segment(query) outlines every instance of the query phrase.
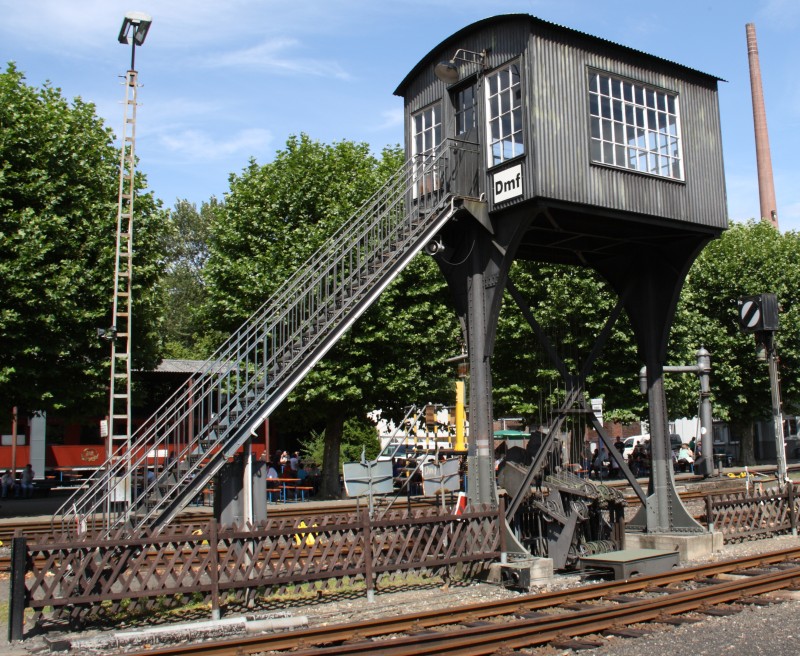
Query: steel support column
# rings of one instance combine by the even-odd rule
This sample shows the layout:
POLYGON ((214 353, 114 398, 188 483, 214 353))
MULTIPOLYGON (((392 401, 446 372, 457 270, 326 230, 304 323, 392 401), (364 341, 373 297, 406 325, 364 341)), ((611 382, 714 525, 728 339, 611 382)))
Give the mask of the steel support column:
POLYGON ((596 267, 620 293, 627 293, 625 305, 636 337, 640 357, 644 360, 647 372, 646 391, 648 398, 652 460, 651 473, 646 503, 640 509, 628 527, 652 533, 693 533, 705 530, 685 508, 675 488, 674 474, 668 427, 668 415, 663 380, 668 338, 683 283, 690 266, 707 241, 707 237, 700 235, 695 238, 687 235, 685 239, 673 242, 668 250, 657 247, 641 248, 634 257, 623 263, 602 263, 596 267))
POLYGON ((469 498, 474 503, 496 503, 496 486, 494 477, 493 432, 493 414, 489 335, 486 297, 494 291, 493 285, 487 283, 485 264, 488 260, 486 256, 486 240, 474 239, 467 285, 467 340, 470 369, 469 389, 470 433, 468 452, 469 498))

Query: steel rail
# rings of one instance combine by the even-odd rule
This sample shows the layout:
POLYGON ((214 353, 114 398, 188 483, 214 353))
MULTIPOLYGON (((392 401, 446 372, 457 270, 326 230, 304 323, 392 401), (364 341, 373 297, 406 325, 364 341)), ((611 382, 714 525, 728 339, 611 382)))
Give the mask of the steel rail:
MULTIPOLYGON (((354 636, 364 640, 380 635, 416 632, 436 626, 522 613, 529 613, 555 607, 568 602, 574 603, 597 600, 605 597, 645 591, 649 589, 754 567, 800 559, 800 547, 675 570, 667 573, 639 577, 630 580, 600 583, 566 590, 528 595, 476 604, 425 611, 387 618, 372 619, 337 625, 304 629, 285 633, 190 645, 179 645, 133 653, 129 656, 159 655, 190 656, 197 654, 208 654, 214 656, 244 655, 268 651, 292 650, 294 656, 307 652, 294 651, 308 647, 353 640, 354 636)), ((382 656, 389 644, 372 642, 365 646, 367 653, 381 645, 380 650, 382 656)), ((324 654, 328 648, 317 647, 308 654, 324 654)), ((800 577, 800 567, 790 569, 794 578, 800 577)), ((459 636, 470 629, 461 626, 459 636)), ((478 632, 487 631, 488 627, 483 625, 478 632)), ((348 643, 347 648, 355 649, 355 645, 348 643)), ((400 638, 392 640, 391 645, 395 645, 400 638)), ((410 653, 429 653, 424 650, 410 653)), ((346 651, 328 653, 352 653, 346 651)), ((500 647, 495 643, 493 649, 500 647)), ((587 621, 587 614, 582 621, 587 621)))
POLYGON ((538 646, 569 637, 590 635, 624 625, 646 622, 658 622, 666 617, 703 609, 709 606, 734 602, 744 597, 767 593, 795 584, 800 578, 800 566, 790 569, 711 585, 698 589, 666 594, 654 599, 621 603, 614 606, 570 612, 564 615, 530 619, 520 618, 504 624, 491 624, 478 627, 459 627, 457 632, 424 634, 397 638, 389 642, 378 643, 367 641, 332 647, 292 651, 293 656, 313 656, 373 653, 379 644, 381 656, 408 656, 445 654, 449 656, 481 656, 495 654, 499 651, 538 646))

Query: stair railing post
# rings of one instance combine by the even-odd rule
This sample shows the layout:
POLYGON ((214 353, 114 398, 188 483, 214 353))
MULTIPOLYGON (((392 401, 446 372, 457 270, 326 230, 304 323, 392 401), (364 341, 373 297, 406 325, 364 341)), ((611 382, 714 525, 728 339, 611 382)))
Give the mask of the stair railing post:
POLYGON ((362 513, 362 528, 364 544, 363 548, 365 568, 365 577, 368 602, 374 602, 373 560, 372 556, 371 533, 371 521, 369 513, 362 513))
POLYGON ((209 526, 209 547, 211 551, 211 570, 210 575, 212 586, 212 597, 211 601, 212 619, 216 621, 220 619, 219 588, 219 555, 218 532, 218 527, 216 519, 212 517, 209 526))
POLYGON ((24 632, 24 615, 27 598, 27 591, 25 585, 25 576, 27 572, 27 539, 23 536, 14 536, 12 540, 11 553, 10 600, 8 631, 8 638, 10 642, 23 640, 24 632))
POLYGON ((710 533, 714 532, 713 500, 712 495, 708 494, 705 498, 706 512, 706 522, 710 533))

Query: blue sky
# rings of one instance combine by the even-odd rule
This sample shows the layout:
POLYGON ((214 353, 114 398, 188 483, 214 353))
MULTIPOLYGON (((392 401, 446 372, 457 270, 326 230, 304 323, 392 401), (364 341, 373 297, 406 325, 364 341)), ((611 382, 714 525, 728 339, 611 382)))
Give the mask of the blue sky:
POLYGON ((116 41, 123 16, 129 11, 144 11, 153 17, 152 29, 135 59, 140 81, 136 152, 152 189, 169 207, 182 198, 198 203, 227 191, 229 174, 241 172, 252 156, 261 164, 269 161, 290 135, 305 132, 318 141, 352 140, 369 142, 374 151, 402 141, 402 101, 391 93, 416 63, 439 42, 471 22, 501 13, 526 13, 646 52, 722 78, 720 94, 729 217, 739 222, 758 215, 759 209, 745 23, 756 23, 781 230, 800 230, 800 4, 798 0, 675 0, 663 4, 612 0, 505 1, 443 0, 215 0, 0 0, 0 61, 15 61, 33 86, 49 80, 69 98, 77 96, 93 103, 115 133, 122 127, 124 90, 119 81, 130 63, 130 50, 116 41))

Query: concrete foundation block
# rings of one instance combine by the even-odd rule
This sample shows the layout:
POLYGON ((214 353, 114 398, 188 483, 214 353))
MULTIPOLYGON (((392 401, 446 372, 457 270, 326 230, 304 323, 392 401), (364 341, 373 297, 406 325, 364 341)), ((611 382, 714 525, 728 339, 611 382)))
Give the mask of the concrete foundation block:
POLYGON ((647 533, 630 532, 625 534, 625 547, 633 549, 657 549, 678 551, 681 563, 697 560, 708 556, 723 549, 724 540, 722 532, 688 534, 647 533))
POLYGON ((526 591, 552 583, 554 576, 554 567, 552 558, 533 558, 505 563, 492 563, 489 567, 487 581, 491 583, 499 583, 509 580, 514 588, 526 591))

